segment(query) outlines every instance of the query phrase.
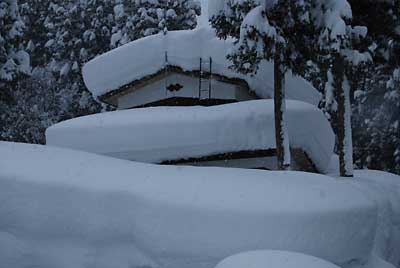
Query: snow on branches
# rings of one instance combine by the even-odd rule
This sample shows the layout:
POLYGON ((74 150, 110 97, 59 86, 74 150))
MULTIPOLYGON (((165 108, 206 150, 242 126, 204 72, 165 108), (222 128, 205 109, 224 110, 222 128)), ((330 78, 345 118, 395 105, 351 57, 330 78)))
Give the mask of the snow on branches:
POLYGON ((24 33, 24 25, 19 14, 18 5, 16 0, 5 0, 0 3, 0 81, 11 81, 15 79, 20 75, 29 75, 31 71, 29 54, 24 49, 21 45, 21 41, 24 33))

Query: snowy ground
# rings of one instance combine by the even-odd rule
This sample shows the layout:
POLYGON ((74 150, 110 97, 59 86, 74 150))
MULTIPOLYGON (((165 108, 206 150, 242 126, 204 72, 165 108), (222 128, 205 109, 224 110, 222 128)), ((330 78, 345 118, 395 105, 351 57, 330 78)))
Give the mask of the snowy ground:
POLYGON ((146 266, 172 268, 181 267, 210 268, 226 257, 244 251, 263 249, 290 250, 312 255, 344 267, 393 267, 382 260, 386 260, 399 265, 400 247, 400 177, 381 172, 357 171, 355 180, 346 180, 320 175, 297 172, 275 172, 235 169, 159 166, 138 163, 70 150, 41 146, 0 142, 0 149, 3 156, 0 160, 0 268, 18 267, 103 267, 124 268, 146 266))
POLYGON ((314 257, 298 253, 288 252, 284 251, 268 250, 259 250, 257 251, 253 251, 241 253, 227 258, 220 262, 215 268, 241 268, 245 267, 250 268, 264 268, 268 267, 291 268, 340 268, 335 265, 314 257))
MULTIPOLYGON (((274 107, 273 100, 257 100, 210 107, 160 107, 136 109, 91 115, 62 122, 51 127, 46 132, 46 140, 48 145, 63 147, 101 154, 129 160, 150 163, 159 163, 163 161, 199 157, 232 152, 271 149, 275 149, 274 107)), ((319 170, 325 172, 329 166, 333 151, 335 139, 334 134, 328 121, 321 110, 312 105, 297 101, 288 100, 286 104, 287 108, 287 115, 291 148, 302 148, 308 155, 319 170)))

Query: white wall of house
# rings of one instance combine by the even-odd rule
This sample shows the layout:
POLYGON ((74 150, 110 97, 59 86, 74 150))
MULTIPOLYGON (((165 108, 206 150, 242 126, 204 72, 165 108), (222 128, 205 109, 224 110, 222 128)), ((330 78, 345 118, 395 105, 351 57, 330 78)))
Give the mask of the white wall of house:
MULTIPOLYGON (((145 86, 135 90, 118 98, 118 109, 126 109, 174 97, 199 98, 199 78, 197 77, 176 73, 171 73, 165 78, 152 82, 145 86), (165 88, 172 84, 179 84, 184 87, 178 91, 171 92, 165 88)), ((235 100, 240 101, 249 100, 254 98, 245 87, 212 79, 211 82, 211 99, 235 100)), ((202 89, 208 89, 209 86, 208 79, 202 83, 202 89)), ((208 91, 203 91, 201 97, 204 98, 208 98, 208 91)))

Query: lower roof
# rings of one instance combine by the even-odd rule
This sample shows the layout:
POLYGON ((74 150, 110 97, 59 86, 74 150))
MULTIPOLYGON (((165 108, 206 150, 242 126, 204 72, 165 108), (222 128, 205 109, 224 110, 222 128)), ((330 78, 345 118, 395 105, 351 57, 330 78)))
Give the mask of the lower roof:
MULTIPOLYGON (((207 107, 156 107, 127 110, 91 115, 62 122, 47 129, 46 134, 47 144, 57 146, 70 148, 107 155, 119 158, 151 163, 160 163, 166 161, 195 158, 232 152, 275 149, 274 109, 273 100, 255 100, 250 101, 207 107)), ((287 121, 291 147, 301 149, 310 157, 317 169, 323 172, 327 170, 334 148, 334 135, 330 125, 322 112, 314 106, 303 102, 295 101, 287 101, 287 121)))

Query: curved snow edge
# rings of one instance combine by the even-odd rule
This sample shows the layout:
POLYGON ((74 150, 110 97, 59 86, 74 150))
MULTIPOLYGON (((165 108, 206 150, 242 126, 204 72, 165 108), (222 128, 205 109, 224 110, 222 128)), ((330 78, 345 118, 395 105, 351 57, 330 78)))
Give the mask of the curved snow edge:
POLYGON ((338 180, 325 176, 300 172, 272 172, 237 169, 160 166, 137 163, 75 151, 49 147, 0 142, 0 151, 8 156, 0 159, 0 195, 3 201, 0 207, 1 231, 11 228, 16 235, 28 234, 36 239, 65 239, 89 243, 100 241, 116 243, 122 237, 128 238, 165 267, 172 268, 185 264, 197 268, 211 267, 226 256, 239 252, 262 248, 269 248, 303 252, 336 263, 344 263, 352 259, 367 260, 371 252, 376 224, 376 207, 359 190, 352 187, 348 181, 338 180))
MULTIPOLYGON (((162 107, 135 109, 105 113, 87 116, 65 121, 50 127, 46 132, 46 140, 48 145, 70 148, 141 162, 158 163, 165 161, 200 157, 225 153, 244 151, 264 150, 276 148, 275 142, 274 113, 274 104, 272 100, 257 100, 209 107, 162 107)), ((312 105, 297 101, 288 100, 286 104, 287 110, 287 123, 291 148, 299 148, 306 152, 320 172, 327 172, 333 153, 335 137, 330 125, 321 110, 312 105)))

